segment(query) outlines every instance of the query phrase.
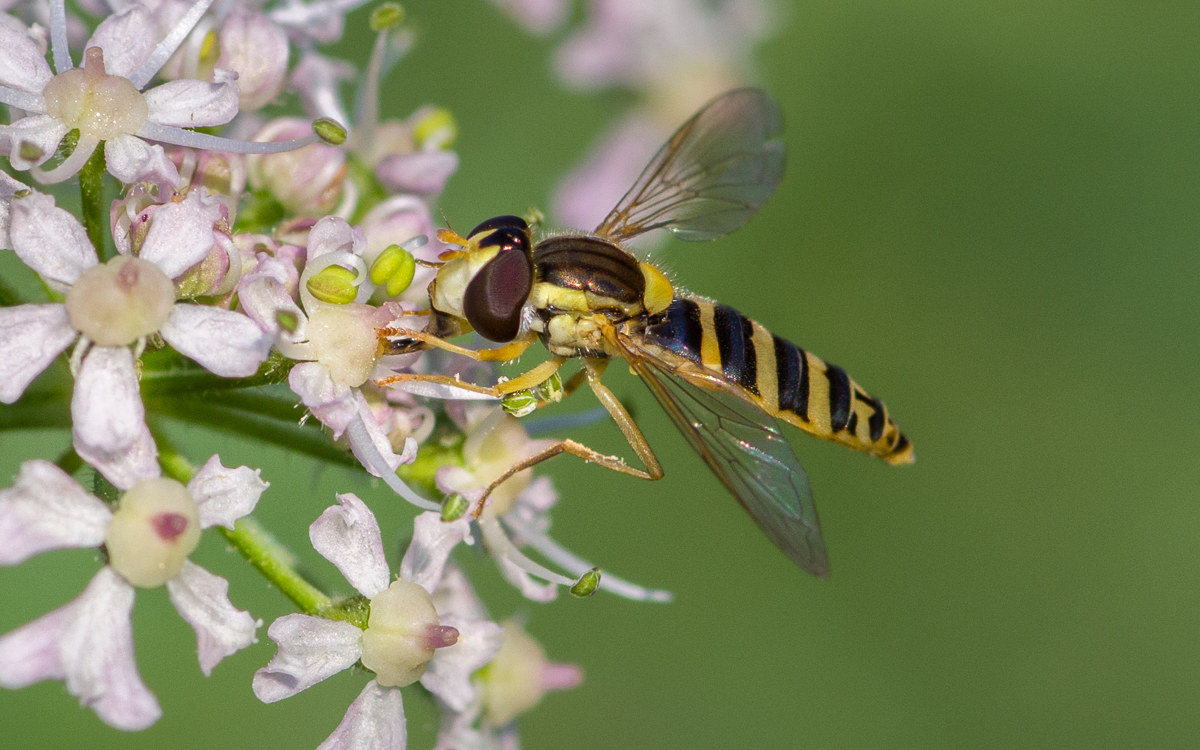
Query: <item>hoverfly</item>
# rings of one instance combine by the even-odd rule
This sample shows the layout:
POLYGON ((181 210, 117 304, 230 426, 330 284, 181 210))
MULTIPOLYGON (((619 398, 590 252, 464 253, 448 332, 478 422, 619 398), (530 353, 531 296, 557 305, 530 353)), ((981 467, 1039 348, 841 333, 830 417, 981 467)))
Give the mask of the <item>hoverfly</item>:
POLYGON ((727 306, 678 292, 658 269, 623 248, 621 244, 652 230, 664 229, 687 241, 713 240, 746 224, 771 195, 783 172, 782 117, 777 103, 763 91, 746 87, 724 93, 697 112, 663 145, 624 197, 594 232, 558 234, 536 241, 528 224, 517 216, 499 216, 479 224, 465 237, 444 229, 438 238, 461 247, 442 254, 435 279, 429 284, 430 322, 423 332, 385 328, 393 352, 437 346, 481 360, 510 361, 539 339, 552 357, 523 375, 486 389, 438 375, 398 375, 380 384, 408 381, 406 391, 433 394, 439 386, 499 397, 538 386, 550 379, 567 359, 581 358, 585 367, 565 385, 568 394, 585 380, 618 425, 645 468, 639 469, 566 439, 509 469, 487 488, 475 512, 481 512, 488 493, 516 473, 562 452, 641 478, 660 479, 664 471, 631 416, 599 378, 612 357, 624 359, 645 384, 692 447, 774 543, 801 568, 819 577, 828 576, 828 559, 807 477, 778 426, 779 419, 814 435, 901 465, 913 461, 912 445, 891 420, 883 403, 858 386, 843 370, 812 355, 727 306), (473 351, 444 340, 472 330, 503 347, 473 351))

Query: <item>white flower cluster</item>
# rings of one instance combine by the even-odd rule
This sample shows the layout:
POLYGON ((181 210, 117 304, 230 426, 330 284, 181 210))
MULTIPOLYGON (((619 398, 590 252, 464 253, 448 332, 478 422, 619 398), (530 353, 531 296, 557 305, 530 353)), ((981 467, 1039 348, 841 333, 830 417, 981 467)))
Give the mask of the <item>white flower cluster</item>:
MULTIPOLYGON (((374 675, 322 748, 404 748, 406 735, 401 688, 420 683, 444 711, 438 750, 516 746, 515 719, 549 691, 579 684, 579 668, 552 662, 516 622, 494 623, 450 553, 480 538, 506 578, 533 600, 553 600, 560 586, 595 579, 590 566, 547 535, 556 495, 548 480, 521 471, 497 489, 478 518, 447 512, 451 498, 469 503, 506 470, 545 447, 493 402, 434 399, 376 385, 401 372, 469 377, 478 363, 426 353, 391 354, 379 329, 423 327, 433 263, 447 248, 436 241, 430 208, 457 167, 454 118, 444 109, 424 106, 406 120, 379 122, 379 88, 385 73, 413 41, 397 5, 377 7, 371 22, 378 36, 365 69, 355 122, 343 108, 337 88, 355 69, 318 51, 342 35, 345 15, 364 0, 79 0, 79 16, 68 13, 64 0, 28 0, 0 16, 0 101, 11 110, 0 144, 12 173, 0 171, 0 247, 12 252, 42 280, 44 299, 0 306, 0 404, 52 398, 37 385, 47 370, 67 378, 72 451, 57 462, 26 460, 13 486, 0 491, 0 565, 16 565, 44 551, 96 547, 106 562, 77 600, 0 637, 0 685, 13 689, 52 678, 118 730, 141 730, 159 719, 160 707, 135 667, 130 619, 135 589, 162 587, 197 635, 200 669, 207 675, 224 657, 255 642, 260 621, 228 601, 226 580, 189 561, 205 529, 214 528, 247 557, 273 553, 247 518, 268 486, 255 468, 225 468, 215 455, 196 471, 155 431, 155 409, 201 423, 221 392, 266 387, 265 405, 284 388, 323 426, 328 454, 343 455, 327 440, 342 441, 362 467, 422 510, 397 576, 392 577, 375 517, 362 499, 346 493, 309 528, 314 549, 337 566, 360 596, 331 600, 278 559, 268 576, 302 611, 274 621, 266 631, 279 651, 253 678, 254 694, 266 703, 284 699, 358 663, 374 675), (313 119, 267 117, 290 86, 313 119), (83 207, 80 217, 63 208, 67 182, 78 175, 83 207), (120 198, 101 204, 103 182, 119 183, 120 198), (97 495, 83 489, 74 475, 95 476, 97 495), (561 573, 527 557, 532 548, 561 573)), ((565 16, 561 2, 504 4, 535 31, 554 29, 565 16)), ((604 575, 598 586, 633 599, 664 601, 669 595, 604 575)), ((321 434, 289 420, 290 436, 321 434)))

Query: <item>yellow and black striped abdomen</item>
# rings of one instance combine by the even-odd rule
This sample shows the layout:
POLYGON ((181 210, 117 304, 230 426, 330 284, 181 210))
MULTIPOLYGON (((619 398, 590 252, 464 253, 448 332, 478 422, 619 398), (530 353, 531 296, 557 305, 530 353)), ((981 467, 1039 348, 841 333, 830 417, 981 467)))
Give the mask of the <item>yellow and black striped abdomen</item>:
POLYGON ((652 318, 645 332, 648 342, 681 356, 708 369, 720 372, 724 379, 741 387, 767 412, 811 434, 880 457, 892 464, 910 463, 913 459, 912 445, 891 420, 883 403, 858 386, 840 367, 825 362, 727 306, 706 301, 680 298, 673 301, 666 311, 652 318))

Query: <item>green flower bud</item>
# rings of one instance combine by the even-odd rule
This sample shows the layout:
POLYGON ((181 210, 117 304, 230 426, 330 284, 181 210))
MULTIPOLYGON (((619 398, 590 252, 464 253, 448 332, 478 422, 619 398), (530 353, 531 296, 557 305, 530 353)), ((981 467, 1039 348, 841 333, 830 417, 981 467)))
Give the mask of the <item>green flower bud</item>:
POLYGON ((601 577, 600 568, 593 568, 582 575, 578 581, 570 589, 570 593, 575 596, 581 598, 593 595, 598 588, 601 577))
POLYGON ((370 281, 376 285, 386 285, 386 293, 390 296, 395 296, 406 290, 411 283, 414 276, 416 264, 413 255, 408 251, 397 245, 391 245, 381 253, 372 265, 370 271, 370 281))
POLYGON ((354 301, 358 292, 358 288, 354 283, 356 272, 337 265, 330 265, 307 280, 307 290, 317 299, 323 302, 335 304, 347 304, 354 301))
POLYGON ((313 121, 312 126, 313 132, 319 137, 321 141, 329 145, 336 146, 340 146, 345 143, 347 136, 347 132, 345 128, 333 120, 328 118, 319 118, 313 121))
POLYGON ((505 412, 517 418, 525 416, 536 410, 538 403, 538 398, 532 389, 527 389, 517 392, 508 394, 503 397, 502 406, 505 412))

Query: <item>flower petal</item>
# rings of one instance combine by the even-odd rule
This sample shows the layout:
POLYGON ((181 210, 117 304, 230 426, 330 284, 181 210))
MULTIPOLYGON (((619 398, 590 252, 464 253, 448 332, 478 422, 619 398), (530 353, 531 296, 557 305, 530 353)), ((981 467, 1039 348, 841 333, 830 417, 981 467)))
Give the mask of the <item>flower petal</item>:
POLYGON ((327 367, 315 362, 303 362, 294 366, 289 374, 288 383, 289 387, 320 422, 332 431, 334 440, 339 438, 352 420, 358 417, 358 406, 353 397, 354 391, 348 387, 334 382, 327 367))
POLYGON ((129 3, 122 11, 108 17, 100 24, 83 48, 99 47, 103 50, 105 73, 127 78, 138 68, 153 51, 161 34, 151 14, 140 3, 129 3))
POLYGON ((46 279, 66 284, 72 284, 83 271, 97 264, 98 259, 82 225, 69 212, 57 207, 53 196, 35 192, 12 202, 10 235, 13 248, 22 261, 46 279))
POLYGON ((149 109, 148 120, 157 124, 184 128, 209 127, 228 123, 238 112, 238 89, 236 83, 228 82, 212 83, 191 79, 185 79, 168 82, 147 91, 145 97, 149 109))
POLYGON ((355 664, 362 655, 362 630, 347 622, 327 620, 300 614, 290 614, 277 619, 269 628, 268 635, 278 646, 278 651, 267 666, 257 671, 253 679, 253 689, 256 696, 265 703, 272 703, 291 696, 355 664))
POLYGON ((0 686, 10 689, 19 689, 47 679, 66 679, 58 646, 63 636, 63 631, 71 623, 74 601, 0 637, 0 686))
POLYGON ((78 335, 71 325, 64 304, 32 304, 0 309, 0 350, 5 354, 0 359, 0 402, 10 404, 18 400, 26 388, 78 335))
POLYGON ((416 441, 412 437, 406 438, 401 454, 396 454, 390 439, 381 427, 379 421, 360 391, 354 390, 354 398, 364 431, 370 441, 369 445, 361 444, 352 433, 349 437, 351 451, 369 473, 382 478, 380 473, 385 465, 389 471, 394 473, 399 466, 411 463, 416 459, 418 448, 416 441), (367 455, 363 452, 368 451, 371 455, 367 455))
POLYGON ((289 294, 283 282, 264 273, 258 273, 241 279, 237 290, 240 309, 248 315, 266 333, 278 336, 285 342, 296 343, 304 340, 306 336, 307 318, 289 294), (282 330, 277 316, 281 313, 292 315, 297 323, 293 331, 282 330))
POLYGON ((406 552, 400 567, 400 576, 403 580, 421 585, 432 595, 438 586, 450 554, 457 544, 464 541, 471 543, 469 518, 465 516, 453 522, 444 522, 437 512, 424 512, 414 520, 414 532, 412 542, 406 552))
POLYGON ((208 196, 205 190, 193 190, 182 202, 170 202, 160 207, 154 214, 150 229, 139 252, 139 257, 156 264, 170 279, 176 279, 191 267, 204 260, 214 245, 213 227, 222 217, 222 205, 216 198, 208 196))
POLYGON ((143 684, 139 675, 133 649, 131 616, 135 590, 108 566, 98 572, 81 595, 62 609, 69 609, 69 621, 63 624, 58 647, 68 692, 80 699, 81 704, 91 707, 104 722, 115 728, 130 731, 143 729, 153 724, 162 714, 154 695, 143 684))
POLYGON ((317 750, 403 750, 406 746, 406 723, 403 707, 401 689, 380 686, 375 680, 371 680, 348 709, 342 721, 332 734, 319 746, 317 750))
POLYGON ((313 117, 327 117, 339 123, 349 123, 350 119, 342 105, 339 94, 339 86, 343 81, 352 79, 357 75, 357 71, 345 61, 329 58, 310 50, 304 53, 298 65, 293 69, 290 79, 291 86, 299 95, 306 111, 313 117))
POLYGON ((162 145, 152 145, 134 135, 121 135, 105 142, 105 161, 107 171, 122 183, 129 184, 145 182, 160 186, 162 190, 161 194, 170 194, 179 184, 181 180, 176 166, 166 155, 162 145))
POLYGON ((235 521, 251 513, 261 495, 270 485, 261 479, 259 470, 243 466, 232 469, 223 466, 218 455, 213 455, 194 476, 187 486, 188 492, 197 503, 202 528, 209 528, 217 524, 233 530, 235 521))
POLYGON ((16 28, 17 24, 2 24, 0 28, 0 84, 10 88, 40 95, 53 74, 45 59, 45 54, 29 36, 16 28))
POLYGON ((73 426, 74 447, 79 455, 119 488, 127 489, 140 480, 159 476, 160 472, 157 462, 157 448, 145 422, 145 409, 141 400, 131 351, 124 347, 93 347, 85 357, 76 378, 71 407, 73 426))
POLYGON ((311 526, 309 536, 314 548, 339 569, 347 580, 360 593, 369 598, 389 587, 390 575, 384 552, 380 530, 374 515, 355 494, 338 494, 339 505, 328 507, 311 526))
POLYGON ((441 193, 449 179, 459 167, 458 155, 450 151, 431 151, 387 156, 379 162, 375 169, 375 173, 380 182, 392 192, 404 192, 431 195, 441 193))
POLYGON ((241 110, 252 110, 265 106, 281 92, 286 82, 289 46, 287 37, 282 29, 262 15, 237 8, 229 15, 221 26, 219 47, 220 54, 216 67, 237 71, 241 110))
POLYGON ((167 323, 159 330, 162 337, 180 353, 194 360, 216 375, 223 377, 247 377, 254 374, 268 356, 272 340, 247 315, 224 309, 191 304, 176 304, 167 323))
POLYGON ((41 114, 22 118, 10 125, 0 126, 0 143, 14 168, 23 171, 45 162, 54 156, 59 143, 68 131, 67 126, 57 119, 41 114), (32 154, 24 153, 28 147, 32 147, 32 154))
POLYGON ((308 262, 328 252, 344 251, 361 257, 366 247, 365 237, 360 227, 352 227, 344 220, 336 216, 326 216, 317 222, 310 231, 308 241, 308 262))
POLYGON ((432 599, 439 617, 451 616, 464 620, 488 620, 487 611, 473 589, 465 574, 451 561, 445 569, 438 587, 432 595, 432 599))
POLYGON ((170 599, 183 619, 191 625, 197 634, 199 663, 203 674, 208 677, 212 670, 223 658, 257 642, 256 631, 263 623, 233 606, 228 599, 228 581, 185 559, 181 572, 166 583, 170 599))
POLYGON ((472 674, 492 660, 503 644, 505 636, 503 628, 494 622, 465 620, 452 616, 439 616, 439 625, 457 628, 460 637, 455 645, 437 649, 420 681, 423 686, 432 692, 448 706, 456 711, 464 711, 475 700, 476 692, 472 684, 472 674))
POLYGON ((50 462, 36 459, 23 462, 16 483, 10 488, 0 491, 0 565, 15 565, 37 554, 54 549, 98 547, 104 540, 112 513, 102 501, 88 493, 65 472, 50 462))

